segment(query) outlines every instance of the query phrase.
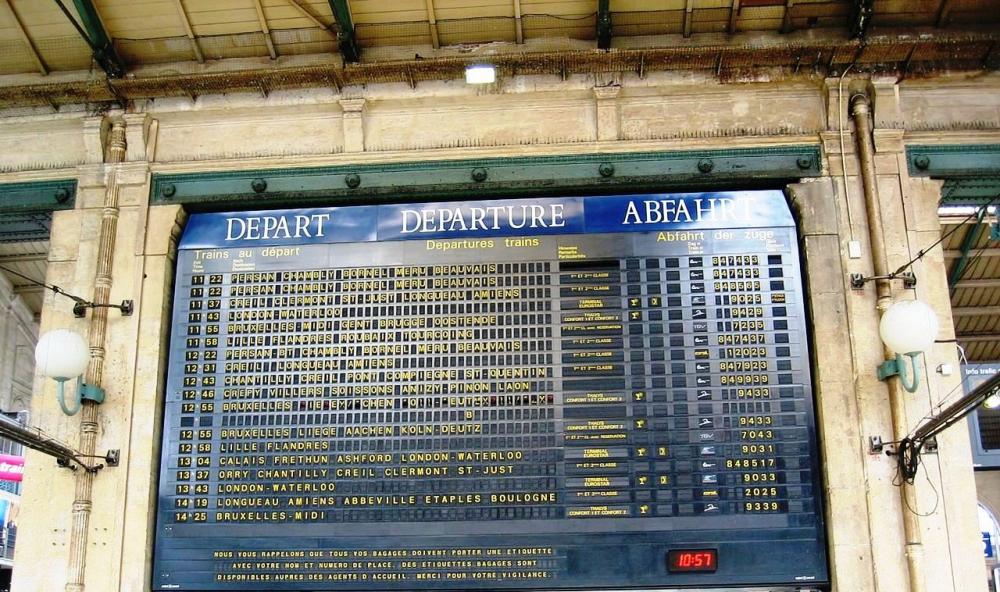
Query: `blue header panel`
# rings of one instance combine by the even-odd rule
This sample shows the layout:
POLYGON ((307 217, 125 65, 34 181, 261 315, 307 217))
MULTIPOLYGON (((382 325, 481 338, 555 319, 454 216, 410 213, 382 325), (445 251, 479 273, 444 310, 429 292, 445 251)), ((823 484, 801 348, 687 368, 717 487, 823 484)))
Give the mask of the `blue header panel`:
POLYGON ((530 200, 505 200, 323 208, 225 213, 195 214, 191 218, 181 243, 181 249, 319 244, 383 241, 593 233, 606 233, 777 227, 791 227, 795 224, 780 191, 746 191, 558 198, 530 200))
POLYGON ((205 248, 321 244, 353 242, 366 242, 375 240, 377 206, 359 206, 347 208, 324 208, 197 214, 191 216, 181 241, 180 249, 200 249, 205 248))
POLYGON ((378 240, 441 239, 498 236, 582 233, 586 231, 586 217, 581 198, 514 200, 483 202, 437 203, 380 206, 378 240))

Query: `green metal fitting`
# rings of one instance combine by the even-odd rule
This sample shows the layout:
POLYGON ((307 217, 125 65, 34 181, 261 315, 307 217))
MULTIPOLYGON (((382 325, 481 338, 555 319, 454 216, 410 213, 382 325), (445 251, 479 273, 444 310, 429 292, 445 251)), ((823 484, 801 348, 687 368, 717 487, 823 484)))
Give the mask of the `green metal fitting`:
POLYGON ((895 358, 883 362, 877 369, 877 376, 880 381, 884 381, 893 376, 899 376, 902 385, 907 392, 914 393, 918 389, 920 384, 919 373, 919 360, 920 352, 911 352, 904 355, 909 358, 913 371, 909 373, 911 378, 907 378, 906 361, 903 355, 897 354, 895 358))
POLYGON ((87 400, 97 404, 103 403, 105 399, 106 393, 104 389, 98 386, 82 383, 80 386, 80 397, 81 401, 87 400))
POLYGON ((188 205, 192 211, 230 207, 279 207, 312 204, 332 205, 338 202, 365 203, 428 199, 499 196, 506 197, 564 195, 593 191, 598 182, 602 191, 659 191, 676 186, 689 190, 741 187, 779 187, 802 178, 820 176, 818 144, 790 146, 688 151, 661 151, 494 158, 392 163, 356 163, 318 168, 296 168, 195 173, 152 174, 151 202, 158 204, 176 203, 188 205), (266 193, 254 193, 250 183, 255 179, 267 179, 266 193), (476 168, 487 174, 481 181, 470 175, 476 168), (698 167, 707 168, 707 159, 712 162, 709 175, 698 167), (812 163, 808 170, 801 167, 805 161, 812 163))

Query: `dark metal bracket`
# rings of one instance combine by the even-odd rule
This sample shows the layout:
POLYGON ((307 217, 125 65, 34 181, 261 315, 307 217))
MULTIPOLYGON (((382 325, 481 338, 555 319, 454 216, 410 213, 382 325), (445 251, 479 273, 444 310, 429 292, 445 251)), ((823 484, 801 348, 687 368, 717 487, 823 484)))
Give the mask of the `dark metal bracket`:
MULTIPOLYGON (((870 454, 882 454, 883 452, 888 456, 896 456, 896 450, 890 447, 890 444, 885 443, 880 436, 870 436, 868 440, 870 454)), ((921 448, 921 453, 937 454, 938 450, 938 445, 936 437, 931 437, 924 442, 921 448)))
POLYGON ((609 0, 599 0, 598 4, 597 23, 597 28, 596 33, 599 49, 606 50, 610 49, 613 32, 612 25, 612 20, 609 0))
POLYGON ((58 466, 69 469, 73 471, 77 470, 77 466, 74 466, 74 463, 87 472, 95 474, 102 469, 106 467, 117 467, 120 463, 120 449, 109 449, 105 456, 89 455, 81 455, 57 458, 56 462, 58 466), (81 458, 94 458, 104 460, 104 464, 88 465, 79 460, 81 458))
POLYGON ((120 310, 123 316, 131 316, 134 311, 134 300, 123 300, 121 304, 98 304, 87 301, 78 300, 74 305, 73 310, 75 318, 85 318, 87 309, 102 308, 115 308, 120 310))
POLYGON ((860 273, 853 273, 849 276, 852 289, 858 290, 863 289, 866 283, 877 280, 890 280, 901 279, 905 289, 913 289, 917 284, 917 280, 914 274, 910 272, 877 276, 865 276, 860 273))
POLYGON ((869 454, 879 454, 883 452, 885 445, 881 437, 882 436, 870 436, 868 441, 869 445, 869 454))

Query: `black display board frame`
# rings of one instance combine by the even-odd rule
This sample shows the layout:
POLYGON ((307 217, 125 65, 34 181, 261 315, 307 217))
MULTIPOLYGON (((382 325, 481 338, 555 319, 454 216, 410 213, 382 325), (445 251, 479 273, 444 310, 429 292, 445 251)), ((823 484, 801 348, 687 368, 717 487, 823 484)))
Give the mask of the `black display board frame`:
MULTIPOLYGON (((642 586, 648 588, 783 585, 823 585, 828 582, 804 298, 795 227, 781 191, 464 202, 458 204, 424 204, 196 215, 189 223, 179 252, 158 514, 154 588, 158 590, 556 589, 556 588, 624 588, 642 586), (531 267, 540 262, 538 257, 507 256, 486 263, 528 266, 514 275, 536 281, 542 277, 558 278, 559 292, 551 292, 551 284, 526 285, 511 289, 550 290, 548 295, 535 298, 561 301, 557 311, 538 309, 525 314, 529 323, 538 323, 538 315, 561 315, 561 320, 546 320, 559 326, 558 335, 548 337, 562 340, 572 339, 570 321, 563 321, 585 307, 564 309, 581 284, 602 289, 621 283, 621 338, 623 355, 629 348, 624 345, 631 336, 625 326, 629 325, 628 291, 634 283, 644 301, 638 313, 648 316, 642 321, 643 331, 656 324, 650 320, 649 290, 657 282, 667 290, 676 283, 681 306, 668 307, 664 291, 661 308, 681 311, 679 322, 662 319, 661 326, 668 338, 673 329, 687 344, 675 349, 693 352, 700 321, 683 316, 695 307, 691 285, 696 273, 710 267, 694 260, 713 256, 712 249, 705 250, 705 232, 721 241, 726 233, 742 232, 753 238, 745 246, 725 237, 729 245, 719 254, 733 258, 734 265, 713 267, 713 271, 741 273, 753 268, 780 275, 756 279, 732 276, 721 280, 735 285, 747 281, 782 283, 780 291, 790 294, 785 330, 794 335, 788 346, 776 341, 777 332, 773 324, 766 331, 750 333, 766 335, 756 345, 769 349, 763 360, 775 364, 757 376, 766 376, 779 389, 799 388, 798 392, 787 395, 787 414, 737 414, 745 417, 771 416, 771 420, 795 419, 795 445, 803 444, 803 453, 775 459, 789 463, 792 456, 802 456, 798 485, 800 497, 808 498, 808 508, 787 514, 800 522, 773 520, 785 513, 727 516, 705 529, 704 509, 712 503, 703 499, 670 499, 671 513, 658 518, 659 528, 650 529, 632 514, 643 504, 636 498, 639 473, 657 474, 655 460, 649 461, 649 469, 628 471, 626 487, 617 482, 622 478, 606 473, 610 481, 603 491, 620 493, 628 489, 629 502, 605 507, 629 507, 630 516, 622 519, 619 531, 599 527, 602 519, 582 520, 563 535, 579 539, 563 551, 552 555, 513 552, 513 560, 545 568, 546 577, 519 579, 513 567, 481 580, 458 578, 451 582, 431 578, 422 581, 375 576, 408 571, 401 566, 408 559, 396 557, 392 567, 349 567, 356 563, 365 566, 369 562, 361 556, 350 557, 345 568, 329 567, 347 573, 368 573, 368 579, 321 579, 312 582, 291 578, 285 580, 219 579, 221 573, 259 573, 272 569, 265 566, 296 563, 293 558, 276 556, 277 561, 259 555, 240 558, 226 553, 260 548, 259 539, 274 535, 275 528, 287 533, 288 539, 310 536, 300 523, 280 526, 252 519, 251 523, 209 527, 214 521, 206 520, 206 524, 178 523, 171 518, 183 511, 191 519, 195 512, 221 512, 215 505, 231 493, 241 500, 240 493, 256 494, 257 491, 239 491, 239 483, 222 483, 217 475, 226 470, 244 470, 242 468, 225 469, 217 421, 223 419, 225 412, 201 413, 205 402, 218 405, 221 401, 203 399, 205 377, 223 378, 227 371, 206 371, 203 346, 187 347, 190 339, 211 339, 206 333, 189 333, 195 325, 201 331, 213 323, 205 320, 190 322, 192 313, 206 320, 212 309, 192 310, 193 290, 203 289, 207 304, 214 286, 225 301, 218 309, 220 315, 233 311, 228 299, 261 297, 259 295, 233 295, 235 274, 271 273, 258 271, 259 266, 251 259, 282 256, 291 249, 309 249, 317 244, 336 245, 337 252, 354 249, 349 268, 389 268, 397 266, 434 265, 433 260, 395 263, 411 255, 416 244, 431 250, 430 244, 455 245, 454 249, 439 249, 448 254, 441 265, 482 266, 483 249, 469 242, 493 237, 495 247, 525 238, 549 243, 548 267, 531 267), (709 548, 718 551, 719 566, 714 572, 667 573, 666 553, 672 550, 709 548), (198 487, 202 480, 190 479, 182 484, 176 472, 208 470, 215 478, 208 478, 209 492, 179 494, 178 486, 198 487), (760 250, 758 257, 772 247, 787 258, 774 266, 738 258, 760 250), (619 259, 613 272, 621 282, 607 281, 597 275, 609 270, 585 261, 619 259), (672 249, 684 244, 684 250, 656 250, 654 246, 666 232, 672 249), (396 250, 386 259, 375 248, 393 243, 396 250), (209 499, 207 507, 178 506, 178 500, 200 505, 199 499, 209 499), (202 443, 213 444, 212 452, 199 456, 197 446, 202 443), (676 260, 677 283, 671 280, 667 266, 676 260), (779 386, 784 376, 791 376, 794 359, 795 383, 779 386), (642 243, 640 252, 625 253, 622 246, 642 243), (699 515, 678 516, 682 508, 693 507, 699 515), (215 535, 224 530, 230 535, 222 547, 215 535), (773 355, 780 346, 793 348, 783 356, 773 355), (199 436, 200 429, 213 432, 205 443, 199 436), (191 458, 191 466, 177 466, 180 458, 191 458), (648 277, 633 282, 628 278, 637 272, 648 277), (186 428, 194 428, 186 442, 180 432, 186 428), (653 283, 646 281, 654 269, 660 278, 653 283), (185 390, 197 392, 190 401, 183 399, 185 390), (203 284, 192 285, 191 278, 203 275, 203 284), (193 363, 199 370, 185 375, 185 370, 193 363), (477 208, 484 211, 475 229, 477 208), (180 425, 186 417, 196 422, 189 426, 180 425), (185 403, 194 404, 194 413, 186 411, 185 403), (788 368, 777 370, 779 362, 788 362, 788 368), (192 569, 210 563, 209 571, 192 569), (223 495, 222 486, 237 485, 223 495), (575 243, 579 258, 568 250, 575 243), (189 538, 185 535, 200 530, 203 534, 189 538), (199 468, 200 459, 208 459, 205 468, 199 468), (223 275, 219 283, 213 283, 213 276, 223 275), (185 540, 187 545, 175 546, 176 541, 185 540), (189 452, 183 452, 186 443, 192 444, 189 452), (183 383, 194 377, 191 388, 183 383), (211 426, 200 423, 210 417, 211 426), (189 358, 197 350, 200 358, 189 358), (419 212, 434 212, 422 217, 419 212)), ((545 533, 546 517, 520 516, 515 521, 484 521, 492 528, 474 524, 468 533, 455 532, 455 526, 469 527, 468 522, 422 520, 378 526, 376 519, 353 524, 364 532, 337 533, 311 539, 316 550, 329 551, 331 548, 381 549, 392 551, 392 538, 411 536, 413 541, 431 532, 443 548, 491 550, 502 562, 508 549, 545 549, 538 541, 552 541, 552 533, 545 533)), ((562 381, 580 381, 576 391, 662 391, 668 400, 673 390, 692 390, 700 378, 694 376, 690 384, 653 382, 658 360, 642 358, 643 372, 651 379, 641 387, 612 385, 599 369, 596 378, 559 376, 562 381)), ((665 336, 660 347, 665 359, 659 364, 661 376, 682 367, 683 374, 697 375, 700 363, 696 360, 667 360, 671 348, 665 336)), ((226 457, 266 456, 261 450, 228 446, 226 457)), ((375 291, 382 289, 379 278, 328 277, 329 282, 367 281, 375 291)), ((635 464, 636 444, 630 430, 618 430, 628 438, 629 462, 635 464)), ((670 447, 696 449, 711 443, 697 441, 668 442, 670 447)), ((696 458, 670 458, 672 476, 685 470, 677 470, 677 463, 696 464, 696 458)), ((715 323, 756 323, 758 318, 716 318, 715 323)), ((249 413, 270 414, 282 408, 248 406, 249 413)), ((484 277, 488 271, 461 268, 457 275, 484 277)), ((711 412, 704 412, 725 419, 720 411, 727 402, 717 398, 711 412)), ((308 570, 300 567, 274 567, 273 570, 306 575, 308 570)), ((650 350, 657 334, 643 334, 642 350, 650 350)), ((711 312, 753 309, 755 305, 712 308, 711 312)), ((496 339, 490 333, 469 333, 471 340, 496 339)), ((600 329, 585 329, 581 340, 600 335, 600 329)), ((728 373, 713 369, 708 380, 721 380, 728 373)), ((273 431, 263 440, 281 441, 283 432, 273 431)), ((634 361, 622 359, 600 367, 618 367, 634 361)), ((246 373, 264 372, 264 366, 247 366, 246 373)), ((576 478, 565 473, 558 476, 563 483, 576 478)), ((562 415, 558 419, 564 428, 571 421, 562 415)), ((707 404, 691 399, 692 409, 707 404)), ((657 418, 650 401, 650 423, 657 418)), ((670 429, 685 431, 672 419, 670 429)), ((429 539, 410 548, 427 548, 429 539)), ((599 446, 617 454, 618 446, 599 446)), ((338 554, 322 558, 332 565, 338 554)), ((686 471, 703 478, 704 474, 689 468, 686 471)), ((707 489, 687 486, 696 494, 707 489)), ((629 409, 629 422, 639 419, 629 409)), ((533 390, 552 391, 548 384, 533 390)), ((229 331, 219 330, 220 337, 231 336, 229 331)), ((381 498, 390 499, 397 494, 390 492, 381 498)), ((708 288, 706 296, 720 295, 708 288)), ((646 442, 653 448, 657 443, 652 438, 646 442)), ((233 514, 245 510, 233 505, 233 514)), ((581 293, 585 299, 597 294, 581 293)))

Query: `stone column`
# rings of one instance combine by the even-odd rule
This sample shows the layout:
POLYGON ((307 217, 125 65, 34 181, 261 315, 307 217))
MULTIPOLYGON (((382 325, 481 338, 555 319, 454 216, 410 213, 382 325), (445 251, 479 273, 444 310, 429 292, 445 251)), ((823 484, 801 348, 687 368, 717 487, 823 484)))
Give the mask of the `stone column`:
POLYGON ((105 147, 107 140, 107 134, 110 128, 110 123, 107 117, 99 116, 83 118, 82 125, 82 136, 85 152, 85 164, 99 164, 104 162, 105 147))
POLYGON ((16 336, 14 332, 15 319, 14 314, 15 297, 11 282, 4 276, 0 274, 0 408, 4 411, 10 411, 10 404, 12 396, 14 373, 15 342, 16 336))
POLYGON ((617 98, 622 88, 616 84, 607 85, 593 88, 597 109, 597 141, 614 141, 619 139, 620 133, 620 122, 619 107, 617 98))
POLYGON ((854 350, 845 291, 846 274, 842 260, 843 247, 841 234, 843 201, 839 199, 833 179, 823 178, 813 182, 789 186, 792 204, 800 220, 799 234, 803 257, 804 277, 808 278, 809 307, 813 341, 812 362, 816 404, 816 418, 823 472, 826 527, 832 575, 837 591, 875 591, 875 559, 869 541, 871 507, 864 485, 866 479, 860 404, 856 396, 854 350))
MULTIPOLYGON (((75 478, 73 470, 57 467, 54 458, 26 448, 20 524, 14 558, 15 564, 33 567, 17 570, 13 575, 12 590, 18 592, 63 591, 67 578, 69 545, 75 478)), ((103 164, 88 164, 77 168, 78 185, 75 209, 53 212, 49 254, 45 282, 59 286, 68 293, 89 297, 92 291, 99 231, 105 190, 103 164)), ((52 437, 73 447, 77 446, 80 430, 80 418, 64 416, 56 401, 56 382, 36 375, 30 413, 30 424, 41 427, 52 437)), ((43 303, 39 332, 44 333, 54 329, 70 329, 83 336, 87 335, 88 320, 74 318, 72 311, 73 301, 63 296, 46 291, 43 303)), ((98 451, 106 445, 105 433, 111 422, 103 422, 97 425, 98 451)), ((88 120, 84 127, 100 137, 100 122, 88 120)), ((103 149, 91 146, 87 151, 90 156, 102 156, 103 149)), ((96 515, 100 515, 105 503, 114 504, 114 499, 98 503, 96 515)), ((65 386, 75 395, 76 385, 71 383, 65 386)), ((107 477, 113 469, 107 469, 100 477, 107 477)), ((100 528, 97 523, 91 523, 92 529, 100 528)))
POLYGON ((826 180, 835 190, 826 198, 833 202, 835 215, 825 214, 824 235, 836 231, 836 240, 826 240, 825 249, 808 247, 819 239, 807 239, 811 224, 799 205, 806 248, 805 256, 816 352, 813 367, 817 375, 818 429, 823 453, 824 479, 827 496, 832 575, 836 591, 875 590, 882 592, 906 592, 908 586, 899 490, 893 483, 895 464, 888 456, 869 454, 868 437, 877 435, 891 441, 892 426, 887 387, 876 378, 876 368, 882 360, 882 347, 877 330, 879 317, 873 283, 862 290, 852 290, 847 277, 853 272, 872 277, 873 271, 863 187, 860 179, 855 135, 851 118, 845 112, 852 92, 865 87, 868 82, 827 78, 827 131, 821 133, 826 180), (819 358, 830 345, 822 324, 832 322, 849 337, 850 346, 826 363, 819 358), (825 400, 831 391, 822 378, 824 374, 841 383, 831 389, 842 394, 829 405, 825 400), (833 320, 824 318, 831 309, 843 314, 833 320), (860 257, 850 257, 850 244, 860 251, 860 257), (827 365, 839 369, 835 374, 824 370, 827 365), (835 291, 839 308, 831 307, 835 291))
MULTIPOLYGON (((114 448, 121 452, 120 466, 104 468, 94 477, 84 579, 86 592, 130 592, 149 590, 160 452, 160 433, 165 382, 175 246, 184 217, 181 206, 150 206, 149 141, 156 122, 126 114, 127 121, 138 121, 130 144, 123 163, 116 165, 119 219, 111 259, 110 303, 134 300, 134 314, 125 317, 117 309, 109 309, 104 344, 106 370, 100 384, 106 391, 106 401, 99 406, 95 454, 102 455, 114 448), (139 150, 137 157, 130 158, 132 148, 139 150)), ((30 568, 17 570, 12 587, 16 592, 60 591, 66 581, 74 476, 68 469, 57 469, 52 458, 29 451, 23 493, 22 520, 33 527, 21 529, 15 560, 30 568)), ((100 229, 108 176, 103 164, 80 166, 76 209, 54 213, 47 280, 74 294, 89 296, 94 287, 100 229)), ((37 379, 31 421, 61 441, 75 445, 79 434, 79 417, 65 417, 55 402, 53 381, 37 379)), ((86 336, 88 319, 73 319, 71 300, 49 293, 43 305, 42 331, 65 327, 86 336)), ((87 126, 97 137, 102 126, 96 120, 87 126)))
MULTIPOLYGON (((979 545, 977 502, 968 431, 963 421, 938 436, 938 452, 921 454, 921 468, 914 485, 917 507, 902 510, 917 512, 922 533, 923 571, 927 591, 959 592, 983 589, 986 575, 979 545)), ((930 179, 909 177, 904 144, 904 133, 892 108, 899 103, 897 89, 891 84, 876 84, 874 90, 876 109, 883 109, 874 113, 876 124, 892 126, 875 128, 876 171, 887 242, 897 247, 889 249, 889 267, 895 269, 918 257, 921 251, 928 249, 942 236, 937 209, 941 197, 941 183, 930 179)), ((907 424, 912 431, 941 408, 940 404, 947 396, 951 402, 961 396, 961 376, 958 372, 946 377, 935 371, 940 364, 946 363, 957 369, 959 362, 954 336, 947 268, 942 249, 938 244, 910 267, 918 281, 915 290, 905 290, 898 282, 893 286, 895 300, 919 299, 935 309, 941 327, 936 345, 922 357, 923 366, 919 374, 922 384, 916 393, 906 395, 904 399, 907 424)))
POLYGON ((156 121, 147 113, 138 113, 136 114, 127 114, 123 116, 126 126, 126 141, 128 148, 126 155, 126 161, 131 162, 153 161, 153 148, 155 141, 156 121))
MULTIPOLYGON (((959 425, 939 437, 939 454, 924 454, 916 485, 916 507, 906 508, 901 498, 895 457, 869 453, 868 439, 874 435, 891 442, 894 434, 887 384, 877 380, 876 369, 883 360, 873 282, 854 290, 847 280, 849 274, 873 275, 863 188, 859 180, 854 124, 845 115, 843 129, 840 120, 840 79, 827 80, 828 130, 822 133, 827 178, 791 187, 792 200, 799 212, 814 340, 814 376, 817 392, 817 418, 823 462, 827 523, 834 591, 909 592, 906 551, 919 557, 919 573, 927 591, 954 592, 983 589, 984 575, 975 536, 976 502, 967 431, 959 425), (903 523, 904 512, 919 512, 920 547, 906 550, 903 523), (852 259, 847 245, 856 241, 862 256, 852 259)), ((853 92, 866 91, 874 102, 875 179, 889 270, 897 270, 941 236, 936 211, 941 192, 937 182, 907 177, 903 124, 894 80, 844 81, 844 106, 853 92)), ((903 398, 907 428, 914 429, 957 384, 958 376, 942 377, 933 370, 943 362, 958 367, 953 343, 939 344, 924 356, 920 390, 903 398)), ((939 312, 942 328, 939 339, 952 337, 946 270, 939 246, 912 265, 919 281, 915 291, 905 289, 899 280, 892 282, 892 297, 897 300, 919 297, 939 312)))
POLYGON ((343 109, 343 125, 344 147, 345 152, 363 152, 365 149, 364 126, 364 114, 366 103, 366 99, 362 98, 354 99, 343 99, 339 101, 343 109))
POLYGON ((32 386, 34 362, 34 347, 37 340, 37 323, 33 320, 31 312, 20 297, 13 292, 13 287, 6 277, 0 276, 0 410, 7 412, 14 412, 26 409, 30 401, 32 386))
POLYGON ((147 590, 152 577, 151 553, 154 541, 163 408, 166 385, 166 374, 176 248, 186 215, 180 205, 143 207, 145 218, 132 256, 138 266, 133 273, 137 295, 135 315, 137 327, 115 339, 122 348, 134 349, 131 383, 126 394, 131 415, 126 442, 122 442, 122 454, 128 461, 125 487, 129 493, 118 510, 120 524, 115 543, 119 553, 109 563, 120 565, 121 572, 118 587, 112 589, 120 592, 147 590))

